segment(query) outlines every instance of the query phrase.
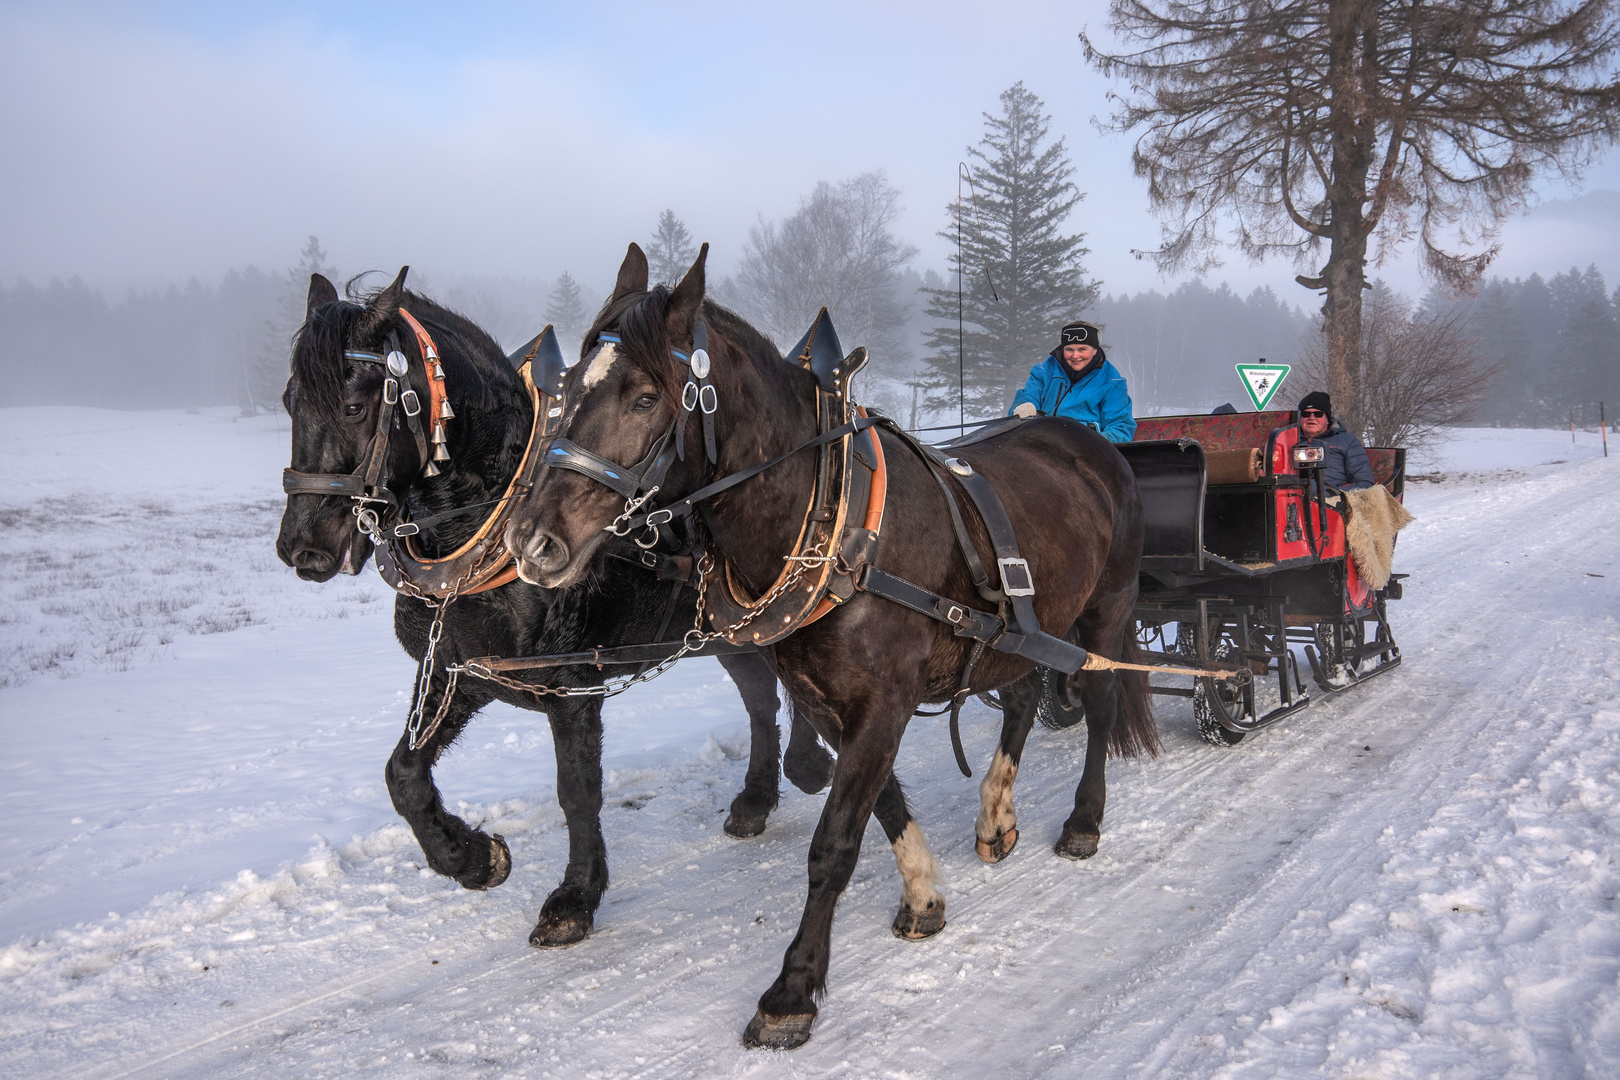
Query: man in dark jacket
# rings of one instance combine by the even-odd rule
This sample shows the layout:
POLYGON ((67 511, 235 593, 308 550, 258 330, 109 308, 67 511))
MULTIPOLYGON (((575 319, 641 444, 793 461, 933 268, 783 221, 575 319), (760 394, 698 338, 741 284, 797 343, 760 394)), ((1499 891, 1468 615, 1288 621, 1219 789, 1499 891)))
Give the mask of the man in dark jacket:
POLYGON ((1299 403, 1299 418, 1300 437, 1297 446, 1323 446, 1327 450, 1323 470, 1323 479, 1326 484, 1344 490, 1369 489, 1375 482, 1369 458, 1361 441, 1332 418, 1330 396, 1325 392, 1317 391, 1306 395, 1299 403))

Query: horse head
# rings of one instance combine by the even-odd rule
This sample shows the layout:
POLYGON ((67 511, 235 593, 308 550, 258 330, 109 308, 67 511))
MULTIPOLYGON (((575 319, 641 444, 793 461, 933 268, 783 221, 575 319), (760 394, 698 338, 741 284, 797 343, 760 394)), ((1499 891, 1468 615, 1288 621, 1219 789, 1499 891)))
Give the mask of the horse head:
POLYGON ((517 509, 507 535, 507 547, 516 554, 520 576, 531 583, 563 588, 582 579, 609 534, 605 529, 623 510, 635 466, 671 449, 669 439, 677 422, 686 423, 684 461, 672 453, 663 453, 662 476, 650 480, 664 492, 697 483, 703 463, 701 430, 693 441, 691 416, 681 416, 680 402, 687 372, 670 348, 690 349, 691 331, 703 308, 707 244, 678 286, 648 288, 648 263, 640 247, 631 243, 612 291, 582 343, 582 357, 566 376, 563 422, 536 487, 517 509), (555 455, 561 446, 586 447, 603 464, 595 479, 557 466, 555 455))
MULTIPOLYGON (((707 244, 677 286, 648 288, 647 262, 640 248, 631 243, 613 291, 584 340, 581 361, 567 375, 563 420, 536 486, 517 509, 506 538, 524 581, 558 589, 581 581, 610 534, 624 535, 623 522, 676 500, 765 456, 779 443, 812 435, 816 418, 810 373, 783 360, 773 344, 734 314, 704 298, 707 244)), ((803 482, 783 499, 802 501, 803 482)), ((751 495, 773 498, 750 481, 751 495)), ((810 469, 806 458, 783 470, 810 469)))
MULTIPOLYGON (((341 299, 332 283, 318 273, 311 276, 304 322, 294 339, 290 374, 282 402, 292 420, 291 468, 297 472, 314 475, 360 474, 375 439, 388 437, 379 428, 386 365, 355 358, 353 354, 383 355, 403 300, 407 268, 402 268, 395 280, 364 305, 341 299)), ((338 573, 359 574, 373 551, 372 539, 356 528, 355 503, 348 493, 325 494, 302 489, 289 492, 276 544, 277 555, 304 579, 323 583, 338 573)), ((389 438, 381 475, 396 484, 420 467, 417 450, 410 438, 389 438)), ((424 400, 428 394, 424 376, 413 368, 408 380, 424 400)))

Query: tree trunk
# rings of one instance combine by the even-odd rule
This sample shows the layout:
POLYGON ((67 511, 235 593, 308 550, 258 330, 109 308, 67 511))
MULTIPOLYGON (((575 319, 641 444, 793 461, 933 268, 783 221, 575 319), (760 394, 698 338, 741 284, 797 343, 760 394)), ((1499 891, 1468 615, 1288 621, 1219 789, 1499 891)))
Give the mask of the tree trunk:
POLYGON ((1359 434, 1361 426, 1361 348, 1362 306, 1368 238, 1365 216, 1368 174, 1373 157, 1376 127, 1368 111, 1367 86, 1363 81, 1376 50, 1376 0, 1329 0, 1330 61, 1329 66, 1330 105, 1329 120, 1332 143, 1331 182, 1328 189, 1330 250, 1322 278, 1327 293, 1323 307, 1330 392, 1336 417, 1349 430, 1359 434))

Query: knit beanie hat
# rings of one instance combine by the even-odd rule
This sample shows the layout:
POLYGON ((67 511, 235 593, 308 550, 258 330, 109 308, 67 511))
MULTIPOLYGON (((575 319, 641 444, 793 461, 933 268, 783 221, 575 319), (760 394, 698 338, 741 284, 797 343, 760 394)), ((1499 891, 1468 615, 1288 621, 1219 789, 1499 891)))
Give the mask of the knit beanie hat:
POLYGON ((1306 395, 1299 403, 1299 410, 1302 412, 1309 409, 1318 409, 1325 413, 1330 420, 1332 419, 1331 403, 1329 394, 1323 391, 1315 391, 1306 395))

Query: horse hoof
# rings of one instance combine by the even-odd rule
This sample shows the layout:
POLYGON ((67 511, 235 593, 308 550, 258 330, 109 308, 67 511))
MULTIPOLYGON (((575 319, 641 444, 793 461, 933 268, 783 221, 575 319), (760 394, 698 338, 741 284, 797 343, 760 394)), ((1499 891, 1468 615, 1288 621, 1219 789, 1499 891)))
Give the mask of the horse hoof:
POLYGON ((1019 834, 1015 828, 999 833, 993 840, 987 841, 976 837, 976 853, 983 862, 992 864, 1001 861, 1013 852, 1018 842, 1019 834))
POLYGON ((946 924, 944 915, 945 905, 941 902, 932 902, 922 911, 915 911, 902 904, 892 927, 895 936, 908 940, 920 940, 934 935, 943 930, 946 924))
POLYGON ((783 760, 783 771, 788 780, 806 794, 817 794, 826 788, 830 782, 836 759, 823 747, 812 740, 807 748, 801 748, 797 740, 793 740, 783 760))
POLYGON ((507 880, 511 869, 510 851, 501 834, 495 834, 488 838, 489 850, 486 865, 455 878, 458 883, 468 890, 485 891, 499 886, 507 880))
POLYGON ((1094 833, 1081 833, 1065 827, 1062 835, 1055 846, 1056 855, 1076 861, 1087 859, 1095 855, 1098 850, 1100 836, 1094 833))
POLYGON ((761 814, 757 816, 749 816, 733 809, 728 816, 723 826, 723 832, 735 838, 750 838, 760 835, 765 829, 769 814, 761 814))
POLYGON ((487 880, 479 889, 486 890, 496 888, 505 882, 510 874, 511 866, 510 849, 500 834, 492 834, 490 848, 489 873, 487 880))
POLYGON ((537 948, 561 948, 570 946, 584 939, 590 932, 593 920, 589 917, 569 917, 543 913, 529 937, 530 945, 537 948))
POLYGON ((809 1041, 812 1027, 815 1017, 814 1013, 783 1016, 773 1016, 757 1010, 755 1015, 744 1030, 743 1039, 745 1047, 784 1050, 795 1049, 809 1041))

